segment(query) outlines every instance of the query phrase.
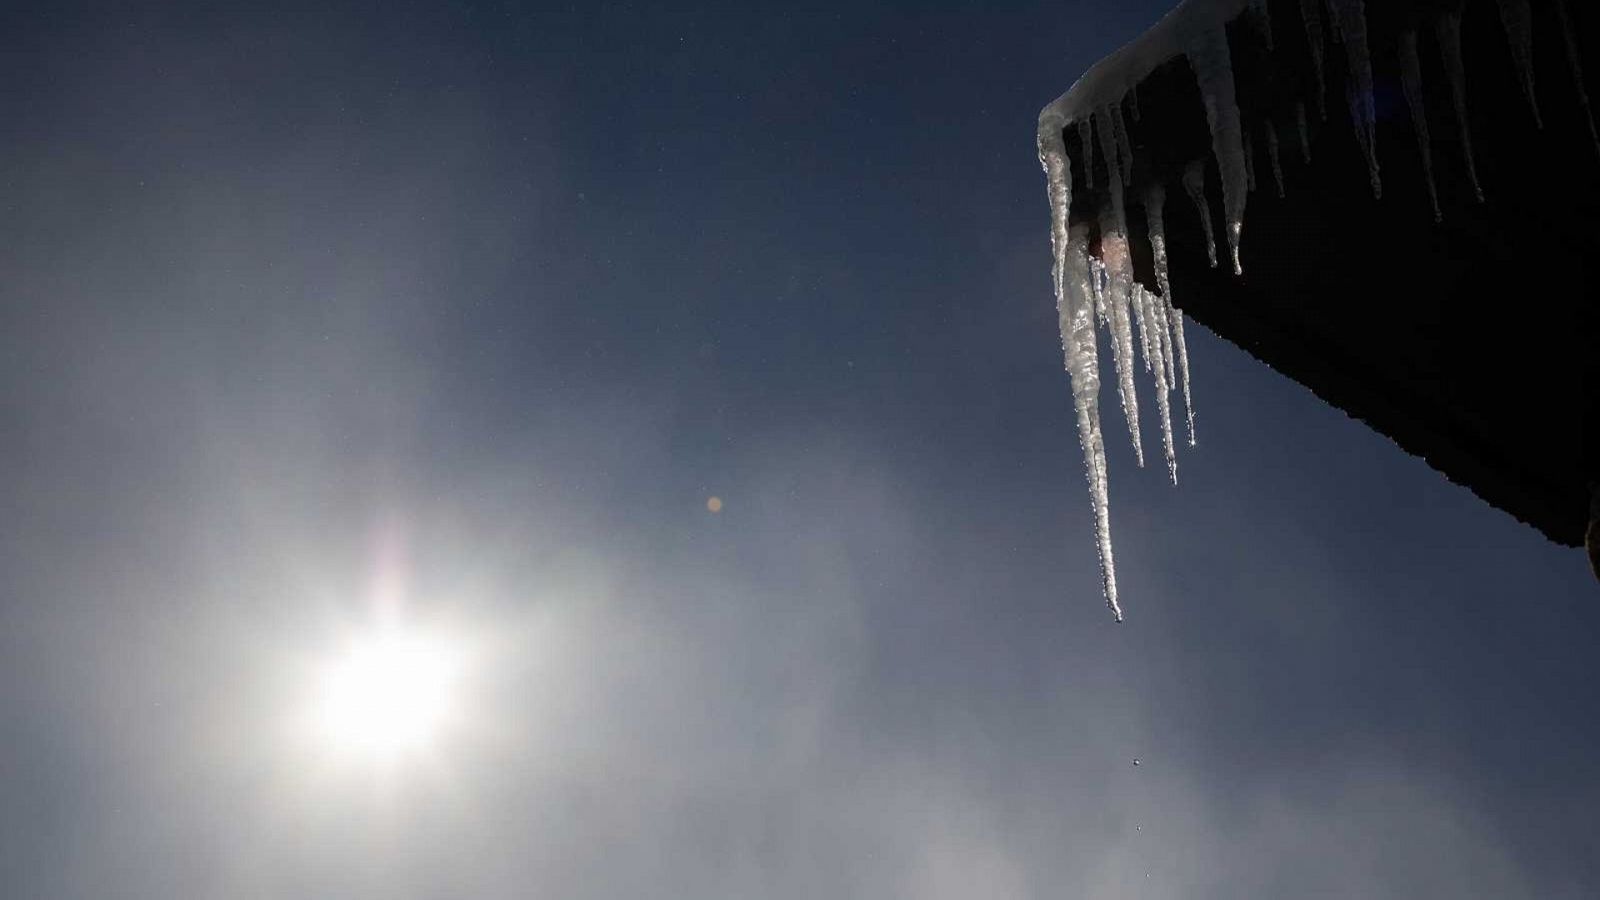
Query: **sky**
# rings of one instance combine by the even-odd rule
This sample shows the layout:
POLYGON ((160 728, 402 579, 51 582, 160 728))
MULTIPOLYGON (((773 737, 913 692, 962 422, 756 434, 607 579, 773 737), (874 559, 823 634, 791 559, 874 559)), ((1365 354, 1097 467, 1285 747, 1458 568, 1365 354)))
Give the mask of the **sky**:
POLYGON ((12 3, 0 11, 0 611, 0 894, 40 898, 293 897, 1590 897, 1600 894, 1600 604, 1581 552, 1555 546, 1198 325, 1188 328, 1199 444, 1179 458, 1179 487, 1135 466, 1118 417, 1107 418, 1114 537, 1126 623, 1114 624, 1100 596, 1090 512, 1050 288, 1046 201, 1033 143, 1035 114, 1090 64, 1158 18, 1164 2, 1020 4, 128 4, 12 3), (318 667, 384 615, 463 648, 451 728, 400 761, 340 757, 303 727, 318 667))

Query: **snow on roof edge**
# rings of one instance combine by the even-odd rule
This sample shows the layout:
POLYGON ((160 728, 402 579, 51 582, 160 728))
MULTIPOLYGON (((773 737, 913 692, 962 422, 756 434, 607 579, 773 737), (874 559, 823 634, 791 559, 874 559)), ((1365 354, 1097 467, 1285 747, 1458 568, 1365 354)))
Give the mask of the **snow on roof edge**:
POLYGON ((1043 108, 1038 115, 1041 131, 1056 121, 1063 127, 1086 117, 1096 109, 1118 101, 1139 82, 1165 62, 1184 53, 1187 45, 1199 34, 1207 30, 1220 27, 1243 11, 1251 0, 1184 0, 1138 37, 1097 61, 1065 92, 1043 108))

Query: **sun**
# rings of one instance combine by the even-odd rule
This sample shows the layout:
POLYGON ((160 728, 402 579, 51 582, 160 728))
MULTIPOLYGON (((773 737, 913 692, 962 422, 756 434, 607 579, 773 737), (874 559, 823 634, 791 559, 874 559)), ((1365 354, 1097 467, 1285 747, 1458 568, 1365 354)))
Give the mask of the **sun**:
POLYGON ((392 761, 428 750, 448 727, 455 712, 458 659, 446 642, 421 634, 390 627, 353 638, 323 670, 318 698, 321 730, 334 747, 342 752, 380 761, 392 761))

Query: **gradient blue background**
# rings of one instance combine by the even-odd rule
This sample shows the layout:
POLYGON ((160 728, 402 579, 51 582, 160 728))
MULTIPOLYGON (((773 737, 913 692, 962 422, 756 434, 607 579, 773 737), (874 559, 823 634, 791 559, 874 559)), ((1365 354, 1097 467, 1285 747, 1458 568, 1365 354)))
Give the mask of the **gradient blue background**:
POLYGON ((8 5, 0 17, 0 662, 0 893, 20 897, 1591 897, 1600 894, 1598 596, 1580 553, 1553 546, 1199 326, 1189 329, 1200 445, 1180 457, 1180 487, 1135 466, 1107 388, 1114 537, 1128 622, 1114 626, 1099 595, 1088 504, 1050 290, 1046 207, 1033 141, 1035 113, 1092 62, 1157 19, 1166 3, 674 7, 664 4, 8 5), (365 614, 376 543, 402 533, 411 613, 494 636, 470 698, 478 726, 422 770, 385 785, 313 771, 276 730, 298 690, 296 662, 365 614))

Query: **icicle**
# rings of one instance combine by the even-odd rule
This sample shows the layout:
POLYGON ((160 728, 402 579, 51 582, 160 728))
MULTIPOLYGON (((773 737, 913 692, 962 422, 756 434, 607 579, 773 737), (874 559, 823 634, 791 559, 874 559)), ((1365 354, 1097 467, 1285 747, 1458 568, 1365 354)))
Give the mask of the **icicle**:
POLYGON ((1520 76, 1523 91, 1530 106, 1536 127, 1542 130, 1542 122, 1535 95, 1532 50, 1532 17, 1528 0, 1498 0, 1501 19, 1507 34, 1512 57, 1520 76))
POLYGON ((1295 107, 1297 128, 1303 163, 1307 164, 1311 163, 1311 155, 1309 131, 1305 108, 1303 102, 1296 101, 1295 107))
POLYGON ((1193 35, 1185 53, 1195 74, 1204 104, 1221 179, 1227 232, 1235 274, 1242 274, 1239 247, 1248 188, 1244 148, 1229 49, 1225 30, 1221 26, 1208 28, 1193 35))
POLYGON ((1138 83, 1128 90, 1127 98, 1129 105, 1129 110, 1133 119, 1136 123, 1141 121, 1141 114, 1138 96, 1138 83))
POLYGON ((1133 283, 1132 265, 1120 201, 1115 200, 1102 207, 1099 218, 1101 255, 1106 271, 1105 303, 1110 324, 1113 359, 1118 380, 1118 390, 1137 464, 1143 468, 1144 461, 1139 423, 1139 411, 1134 379, 1133 323, 1129 308, 1133 283))
POLYGON ((1409 107, 1419 148, 1430 201, 1435 222, 1443 221, 1438 199, 1432 165, 1431 144, 1425 112, 1420 64, 1417 52, 1416 35, 1413 30, 1405 30, 1401 36, 1399 46, 1403 92, 1409 107))
POLYGON ((1165 190, 1160 182, 1152 181, 1146 188, 1143 200, 1146 213, 1147 231, 1151 246, 1153 263, 1158 285, 1164 297, 1170 297, 1169 273, 1164 228, 1164 212, 1165 190))
POLYGON ((1323 0, 1301 0, 1301 11, 1311 56, 1317 91, 1317 105, 1321 119, 1326 122, 1326 89, 1324 71, 1324 38, 1321 19, 1321 7, 1323 0))
POLYGON ((1251 133, 1247 130, 1243 130, 1242 136, 1244 155, 1244 161, 1248 190, 1253 193, 1257 188, 1257 182, 1254 165, 1255 152, 1251 133))
POLYGON ((1596 153, 1600 156, 1600 134, 1596 130, 1596 126, 1584 80, 1579 48, 1566 6, 1566 0, 1557 0, 1556 9, 1563 34, 1569 65, 1573 75, 1580 106, 1582 108, 1596 153))
POLYGON ((1170 331, 1169 301, 1164 294, 1159 294, 1152 290, 1146 289, 1151 301, 1151 311, 1154 316, 1153 327, 1159 339, 1159 357, 1166 376, 1162 384, 1163 390, 1170 393, 1175 382, 1176 372, 1174 361, 1174 351, 1170 331))
POLYGON ((1162 430, 1163 446, 1169 477, 1173 484, 1177 484, 1177 462, 1171 416, 1171 382, 1174 377, 1169 365, 1168 328, 1164 298, 1141 286, 1140 294, 1152 332, 1150 341, 1153 350, 1157 405, 1162 430))
POLYGON ((1265 129, 1269 159, 1278 198, 1283 199, 1285 195, 1285 187, 1279 149, 1279 142, 1276 125, 1268 120, 1265 129))
MULTIPOLYGON (((1164 229, 1164 211, 1165 189, 1159 181, 1152 181, 1146 189, 1143 200, 1146 212, 1147 231, 1150 242, 1154 267, 1161 297, 1165 302, 1163 306, 1170 304, 1171 292, 1164 229)), ((1169 375, 1175 372, 1172 341, 1164 340, 1162 346, 1165 355, 1164 362, 1169 375)), ((1163 312, 1163 319, 1167 318, 1163 312)))
POLYGON ((1194 205, 1201 222, 1205 238, 1209 263, 1214 269, 1217 265, 1217 252, 1210 212, 1204 189, 1204 160, 1196 160, 1187 166, 1182 177, 1182 182, 1185 189, 1194 205))
POLYGON ((1051 215, 1051 236, 1053 259, 1052 283, 1060 303, 1063 279, 1065 273, 1064 262, 1068 247, 1068 218, 1070 211, 1072 186, 1066 150, 1061 134, 1062 123, 1058 118, 1040 122, 1036 140, 1039 158, 1047 179, 1047 194, 1051 215))
POLYGON ((1176 346, 1176 354, 1178 369, 1185 405, 1188 435, 1188 444, 1191 448, 1196 445, 1195 416, 1191 397, 1189 368, 1184 331, 1184 315, 1181 309, 1172 304, 1169 297, 1168 302, 1172 325, 1172 333, 1176 346))
POLYGON ((1133 152, 1120 102, 1111 105, 1110 112, 1122 176, 1123 187, 1130 186, 1133 167, 1133 152))
POLYGON ((1266 0, 1250 0, 1250 6, 1254 14, 1255 24, 1267 50, 1270 52, 1274 49, 1272 27, 1270 13, 1266 0))
POLYGON ((1092 122, 1092 117, 1086 117, 1077 122, 1077 129, 1082 149, 1082 162, 1085 178, 1085 187, 1091 191, 1094 187, 1093 169, 1094 153, 1094 144, 1092 122))
POLYGON ((1100 326, 1109 328, 1109 323, 1104 291, 1105 272, 1103 264, 1097 259, 1091 256, 1089 260, 1090 284, 1095 317, 1100 326))
POLYGON ((1375 121, 1375 108, 1372 70, 1368 46, 1363 0, 1329 0, 1337 32, 1345 46, 1350 81, 1347 97, 1359 144, 1368 163, 1369 177, 1375 199, 1381 196, 1381 182, 1376 150, 1375 121))
MULTIPOLYGON (((1125 140, 1125 135, 1119 136, 1120 129, 1115 127, 1116 119, 1108 107, 1096 112, 1101 126, 1096 129, 1099 138, 1101 154, 1105 161, 1108 185, 1107 196, 1115 219, 1110 224, 1120 228, 1124 220, 1124 181, 1121 162, 1123 155, 1119 140, 1125 140)), ((1102 215, 1101 228, 1102 240, 1105 234, 1107 223, 1102 215)), ((1106 262, 1110 271, 1109 261, 1102 251, 1101 260, 1106 262)))
MULTIPOLYGON (((1147 318, 1148 309, 1144 303, 1141 292, 1145 290, 1141 284, 1135 281, 1130 299, 1130 304, 1138 332, 1140 352, 1145 371, 1150 374, 1156 373, 1152 356, 1153 348, 1150 331, 1153 326, 1151 320, 1147 318)), ((1158 347, 1154 352, 1159 352, 1158 347)))
POLYGON ((1170 479, 1175 485, 1177 481, 1177 465, 1171 424, 1169 384, 1162 344, 1165 329, 1159 325, 1161 319, 1155 305, 1159 299, 1142 285, 1135 284, 1132 299, 1141 333, 1141 342, 1145 344, 1146 362, 1151 368, 1156 384, 1156 399, 1162 431, 1163 449, 1170 479))
POLYGON ((1080 441, 1085 457, 1086 477, 1089 483, 1094 514, 1094 530, 1105 599, 1115 621, 1122 622, 1123 614, 1119 604, 1109 514, 1108 468, 1098 404, 1099 380, 1097 341, 1094 323, 1085 298, 1085 289, 1088 230, 1081 225, 1069 232, 1064 289, 1065 302, 1057 305, 1066 363, 1071 380, 1080 441))
POLYGON ((1153 327, 1160 344, 1160 351, 1157 355, 1160 370, 1158 374, 1159 384, 1158 408, 1163 426, 1163 445, 1171 481, 1177 483, 1175 443, 1171 422, 1171 393, 1177 376, 1173 363, 1173 351, 1171 333, 1171 318, 1167 298, 1147 289, 1146 296, 1153 327))
MULTIPOLYGON (((1129 309, 1133 279, 1132 263, 1128 245, 1122 179, 1113 129, 1101 127, 1098 131, 1101 143, 1101 153, 1107 164, 1107 198, 1099 213, 1100 258, 1105 267, 1106 281, 1104 300, 1112 336, 1113 358, 1118 378, 1119 393, 1138 465, 1144 464, 1139 426, 1139 414, 1134 382, 1133 324, 1129 309)), ((1112 117, 1108 114, 1101 114, 1101 123, 1112 117)))
POLYGON ((1161 291, 1160 301, 1157 305, 1160 329, 1171 337, 1163 342, 1164 362, 1168 375, 1170 389, 1172 379, 1176 378, 1182 389, 1188 428, 1189 445, 1194 446, 1194 418, 1188 379, 1188 364, 1183 340, 1182 313, 1173 306, 1164 229, 1164 213, 1165 189, 1159 182, 1153 182, 1146 190, 1144 199, 1148 229, 1157 281, 1161 291))
POLYGON ((1436 22, 1436 34, 1451 86, 1452 99, 1467 171, 1477 202, 1482 203, 1485 198, 1476 172, 1466 100, 1464 65, 1461 52, 1460 21, 1459 10, 1442 14, 1436 22))
POLYGON ((1047 179, 1047 196, 1051 213, 1051 235, 1054 266, 1052 276, 1058 304, 1062 301, 1062 280, 1065 274, 1065 257, 1068 247, 1068 219, 1070 212, 1072 186, 1070 169, 1062 133, 1065 124, 1058 118, 1049 118, 1040 122, 1036 140, 1040 162, 1047 179))
POLYGON ((1090 274, 1086 254, 1088 235, 1085 227, 1069 229, 1068 220, 1071 203, 1071 174, 1061 134, 1064 124, 1058 117, 1041 121, 1038 137, 1039 156, 1047 178, 1047 192, 1050 206, 1054 285, 1065 364, 1071 381, 1077 425, 1094 512, 1094 529, 1105 598, 1117 622, 1123 618, 1118 602, 1109 520, 1108 478, 1098 407, 1099 380, 1097 348, 1089 283, 1090 274))

